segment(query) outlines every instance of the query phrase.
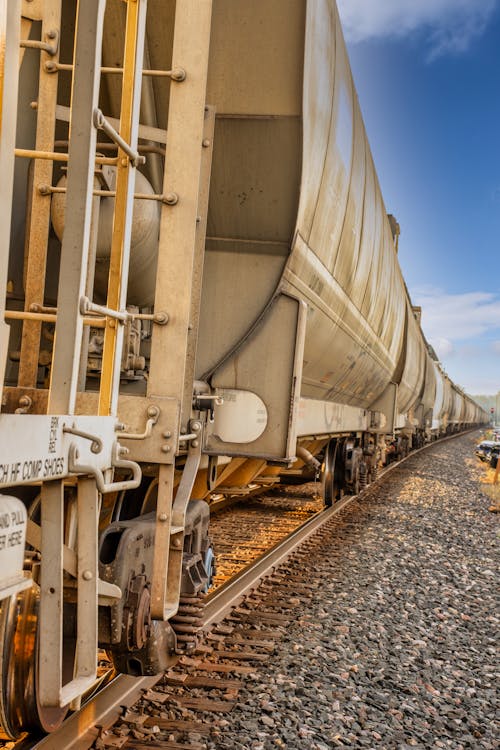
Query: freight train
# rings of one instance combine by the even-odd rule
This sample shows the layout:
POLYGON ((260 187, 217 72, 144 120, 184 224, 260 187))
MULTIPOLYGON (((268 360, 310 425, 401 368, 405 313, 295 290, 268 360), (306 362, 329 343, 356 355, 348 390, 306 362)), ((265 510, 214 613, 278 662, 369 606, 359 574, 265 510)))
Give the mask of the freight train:
POLYGON ((0 720, 3 736, 13 738, 30 729, 54 730, 95 683, 98 647, 106 650, 118 670, 136 675, 157 673, 169 665, 183 644, 175 623, 181 596, 193 599, 209 586, 214 557, 209 534, 210 502, 215 494, 245 496, 277 483, 320 476, 326 505, 369 484, 382 463, 436 437, 482 424, 488 416, 443 373, 422 333, 418 309, 412 306, 397 260, 399 224, 385 209, 358 104, 335 0, 0 0, 0 308, 0 369, 3 374, 0 422, 0 720))

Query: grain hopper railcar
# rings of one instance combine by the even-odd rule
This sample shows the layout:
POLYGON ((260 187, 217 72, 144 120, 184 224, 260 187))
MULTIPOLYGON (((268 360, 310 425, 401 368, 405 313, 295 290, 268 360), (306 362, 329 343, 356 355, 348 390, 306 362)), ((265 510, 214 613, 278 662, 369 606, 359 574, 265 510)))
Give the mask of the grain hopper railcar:
POLYGON ((374 477, 390 443, 402 453, 436 434, 472 426, 484 420, 484 413, 445 376, 431 358, 397 261, 398 225, 385 210, 356 95, 334 0, 0 0, 0 217, 0 368, 2 372, 0 536, 0 725, 9 738, 35 726, 51 732, 94 684, 98 643, 110 653, 118 669, 135 674, 157 673, 171 662, 182 641, 170 623, 178 612, 180 594, 195 596, 209 584, 212 554, 208 534, 211 494, 269 485, 290 473, 322 474, 325 502, 331 503, 344 491, 356 491, 374 477))

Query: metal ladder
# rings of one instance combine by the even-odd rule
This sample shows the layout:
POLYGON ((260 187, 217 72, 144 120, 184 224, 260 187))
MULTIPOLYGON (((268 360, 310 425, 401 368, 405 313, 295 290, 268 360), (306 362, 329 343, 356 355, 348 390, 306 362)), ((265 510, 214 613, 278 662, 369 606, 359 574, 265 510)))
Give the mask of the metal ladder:
MULTIPOLYGON (((34 150, 12 149, 15 125, 12 113, 17 105, 17 96, 12 85, 6 118, 2 125, 2 145, 8 123, 10 136, 10 157, 2 149, 2 159, 12 171, 12 156, 34 160, 34 189, 28 243, 28 267, 25 312, 2 311, 2 328, 5 317, 24 321, 19 378, 20 388, 36 389, 41 323, 48 320, 56 324, 52 373, 46 413, 52 415, 74 415, 80 366, 83 326, 97 323, 91 315, 100 315, 105 329, 105 352, 98 412, 101 416, 116 415, 127 283, 135 168, 142 161, 136 150, 147 0, 128 1, 123 73, 124 81, 119 134, 98 110, 105 0, 80 0, 77 7, 76 42, 74 51, 69 153, 63 154, 54 152, 54 133, 57 103, 58 42, 61 19, 61 0, 47 0, 43 9, 41 41, 21 40, 20 45, 40 49, 40 82, 37 109, 36 146, 34 150), (115 164, 118 174, 108 302, 105 308, 96 308, 86 294, 95 164, 115 164), (57 310, 43 308, 50 208, 52 165, 55 160, 67 162, 66 223, 62 244, 57 310), (117 158, 96 157, 96 132, 101 127, 119 145, 117 158)), ((41 482, 41 527, 32 524, 32 534, 39 528, 41 556, 39 633, 40 647, 38 699, 42 707, 64 706, 76 700, 92 685, 96 677, 98 593, 104 589, 98 578, 97 552, 99 505, 98 491, 111 491, 139 484, 140 476, 131 481, 114 483, 87 476, 93 468, 76 465, 72 468, 77 474, 77 519, 78 535, 76 556, 68 555, 64 543, 64 481, 60 479, 41 482), (63 570, 76 577, 77 597, 77 638, 73 679, 63 685, 63 570)), ((9 41, 4 69, 8 67, 9 85, 19 77, 12 60, 20 54, 11 40, 19 41, 20 3, 9 3, 9 15, 2 26, 9 41)), ((10 204, 5 200, 1 209, 10 215, 10 204)), ((8 247, 1 247, 2 258, 7 257, 8 247)), ((124 465, 118 455, 115 465, 124 465)))

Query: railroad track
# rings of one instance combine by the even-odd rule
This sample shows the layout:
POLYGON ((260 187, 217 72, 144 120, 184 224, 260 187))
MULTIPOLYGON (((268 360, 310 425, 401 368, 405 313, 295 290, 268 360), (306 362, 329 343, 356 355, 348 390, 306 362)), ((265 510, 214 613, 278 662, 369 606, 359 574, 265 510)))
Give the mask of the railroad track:
MULTIPOLYGON (((43 738, 25 738, 15 743, 7 743, 3 746, 20 750, 86 750, 94 745, 99 748, 127 746, 131 738, 126 732, 121 738, 107 731, 119 721, 131 731, 133 743, 128 745, 139 750, 156 747, 150 741, 140 743, 141 734, 145 737, 156 727, 186 734, 206 734, 207 722, 178 719, 155 719, 129 709, 142 699, 160 707, 168 699, 175 700, 175 696, 165 690, 194 686, 209 691, 226 691, 226 696, 233 700, 238 680, 190 675, 192 671, 215 673, 246 674, 256 670, 254 665, 267 658, 266 652, 280 635, 279 627, 296 615, 297 599, 300 608, 308 594, 307 580, 295 573, 294 560, 307 560, 315 547, 320 545, 335 517, 342 513, 354 502, 365 496, 405 461, 435 444, 431 443, 381 471, 377 479, 359 495, 345 497, 331 507, 314 512, 311 502, 302 513, 295 514, 295 523, 303 521, 282 539, 205 598, 203 609, 202 642, 191 656, 182 656, 177 667, 163 675, 142 678, 118 675, 64 722, 59 730, 43 738), (267 581, 274 595, 266 601, 267 581), (291 605, 287 607, 282 596, 286 592, 291 605), (275 585, 279 585, 280 597, 276 596, 275 585), (304 522, 300 515, 309 515, 304 522)), ((180 708, 195 707, 203 717, 208 712, 217 715, 231 709, 232 700, 201 697, 190 701, 179 701, 180 708)), ((181 743, 173 740, 155 745, 166 750, 182 749, 199 750, 204 746, 198 742, 181 743)), ((451 440, 458 436, 449 436, 440 442, 451 440)), ((297 566, 302 570, 307 566, 297 566)))
MULTIPOLYGON (((141 697, 146 696, 162 680, 163 676, 141 678, 119 675, 81 708, 79 712, 67 719, 59 730, 34 743, 16 744, 16 749, 39 748, 45 750, 87 750, 99 737, 103 738, 103 747, 107 747, 105 733, 124 713, 124 709, 133 706, 141 697)), ((250 567, 245 569, 233 579, 219 588, 215 593, 207 597, 203 611, 203 630, 206 636, 210 637, 210 631, 240 604, 246 595, 259 584, 259 582, 280 565, 295 551, 354 500, 355 495, 344 499, 330 508, 316 513, 279 543, 260 557, 250 567)), ((188 657, 182 657, 180 661, 181 668, 186 667, 188 657)))

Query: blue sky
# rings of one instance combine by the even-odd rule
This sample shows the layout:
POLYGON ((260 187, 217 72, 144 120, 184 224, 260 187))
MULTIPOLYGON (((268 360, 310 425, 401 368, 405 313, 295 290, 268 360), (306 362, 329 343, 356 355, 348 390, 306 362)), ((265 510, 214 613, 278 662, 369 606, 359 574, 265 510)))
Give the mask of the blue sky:
POLYGON ((473 394, 498 392, 500 383, 500 0, 338 0, 354 78, 388 213, 394 213, 401 225, 400 262, 414 303, 423 306, 423 328, 453 380, 473 394))

